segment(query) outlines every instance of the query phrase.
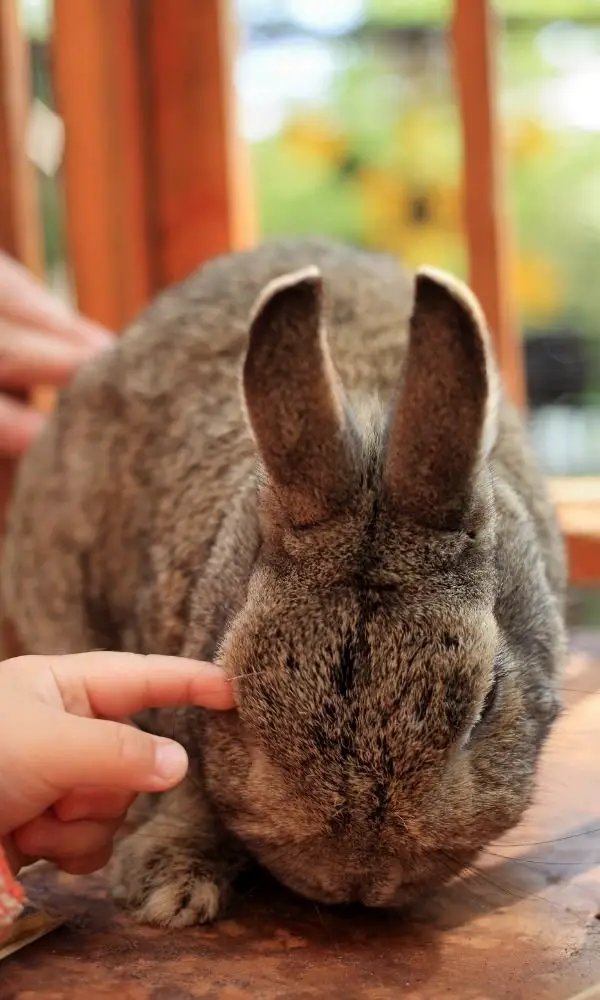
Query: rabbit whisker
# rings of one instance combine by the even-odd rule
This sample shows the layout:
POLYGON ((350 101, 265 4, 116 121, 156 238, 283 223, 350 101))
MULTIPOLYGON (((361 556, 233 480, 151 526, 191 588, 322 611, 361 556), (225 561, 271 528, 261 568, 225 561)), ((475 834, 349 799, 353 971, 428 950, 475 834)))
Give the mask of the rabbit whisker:
POLYGON ((531 895, 527 893, 521 893, 512 886, 497 882, 486 873, 482 872, 480 869, 473 865, 465 865, 463 870, 466 874, 486 883, 498 891, 520 901, 525 901, 531 898, 539 899, 548 905, 563 912, 565 911, 565 907, 537 893, 531 895))
POLYGON ((502 854, 482 847, 481 853, 512 863, 524 865, 554 866, 559 867, 565 866, 582 867, 590 865, 600 865, 600 861, 589 861, 586 859, 578 861, 569 861, 551 860, 540 858, 520 858, 502 854))
POLYGON ((535 847, 535 846, 550 845, 563 842, 598 833, 600 833, 600 827, 597 827, 575 833, 549 839, 533 841, 526 841, 517 843, 513 842, 505 842, 504 846, 508 848, 535 847))

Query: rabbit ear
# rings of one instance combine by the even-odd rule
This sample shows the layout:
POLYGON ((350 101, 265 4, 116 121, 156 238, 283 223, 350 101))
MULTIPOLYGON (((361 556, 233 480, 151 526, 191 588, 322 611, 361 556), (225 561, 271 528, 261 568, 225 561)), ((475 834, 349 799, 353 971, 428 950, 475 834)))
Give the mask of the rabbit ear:
POLYGON ((482 460, 488 456, 496 437, 499 383, 484 317, 476 300, 467 288, 449 275, 432 269, 421 269, 416 276, 414 310, 411 318, 409 345, 400 394, 390 421, 384 476, 387 489, 397 508, 415 521, 440 530, 456 530, 462 526, 470 499, 474 477, 482 460))
POLYGON ((272 282, 265 288, 253 311, 248 350, 244 366, 243 381, 246 408, 261 460, 278 500, 294 523, 309 524, 324 520, 347 500, 354 479, 351 441, 344 398, 332 365, 322 321, 322 279, 317 268, 308 268, 287 275, 272 282))

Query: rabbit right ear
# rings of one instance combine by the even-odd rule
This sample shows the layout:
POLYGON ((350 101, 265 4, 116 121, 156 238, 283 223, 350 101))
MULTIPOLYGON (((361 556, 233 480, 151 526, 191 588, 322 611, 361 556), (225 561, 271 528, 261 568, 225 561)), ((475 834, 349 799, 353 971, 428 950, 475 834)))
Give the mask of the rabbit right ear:
POLYGON ((389 496, 397 510, 417 522, 439 530, 457 530, 462 526, 471 498, 475 473, 494 445, 496 434, 499 382, 485 321, 478 303, 467 287, 443 272, 423 268, 416 275, 414 310, 411 318, 408 354, 398 400, 390 421, 384 477, 389 496))
POLYGON ((317 268, 307 268, 271 282, 259 297, 251 321, 249 345, 244 367, 243 382, 246 408, 261 460, 278 500, 288 517, 297 525, 319 523, 345 505, 355 482, 352 439, 347 416, 347 405, 331 362, 322 319, 322 280, 317 268))

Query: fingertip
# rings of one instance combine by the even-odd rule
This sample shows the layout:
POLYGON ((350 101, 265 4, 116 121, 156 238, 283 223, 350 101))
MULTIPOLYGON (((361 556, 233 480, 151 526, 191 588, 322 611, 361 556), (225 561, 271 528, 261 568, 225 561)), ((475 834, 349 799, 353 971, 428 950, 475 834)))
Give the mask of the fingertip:
POLYGON ((236 702, 233 683, 225 677, 220 685, 212 691, 213 704, 208 706, 219 710, 226 711, 230 710, 236 707, 236 702))
POLYGON ((195 674, 192 680, 190 688, 190 697, 191 703, 199 707, 221 710, 231 709, 235 704, 233 685, 220 665, 209 661, 196 661, 189 659, 182 659, 182 663, 193 670, 195 674))
POLYGON ((211 663, 203 664, 192 684, 191 689, 192 703, 200 707, 219 710, 227 710, 233 708, 235 704, 233 685, 220 666, 211 663))
POLYGON ((114 344, 116 340, 115 334, 111 332, 101 325, 77 313, 71 313, 69 328, 68 332, 73 342, 76 342, 85 347, 86 346, 100 350, 108 348, 114 344))
POLYGON ((219 710, 226 711, 231 711, 237 707, 237 703, 234 695, 232 686, 229 684, 229 690, 225 693, 223 695, 219 703, 214 706, 219 710))
POLYGON ((106 348, 112 346, 115 342, 116 338, 114 334, 103 327, 89 320, 84 320, 85 326, 88 339, 100 348, 106 348))

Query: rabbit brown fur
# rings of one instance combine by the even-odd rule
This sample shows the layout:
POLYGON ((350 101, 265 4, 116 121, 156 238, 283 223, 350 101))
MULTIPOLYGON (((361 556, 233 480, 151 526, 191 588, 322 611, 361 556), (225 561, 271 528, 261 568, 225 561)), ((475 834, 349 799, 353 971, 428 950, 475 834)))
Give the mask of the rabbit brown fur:
POLYGON ((234 875, 253 857, 294 890, 325 903, 358 900, 373 906, 400 904, 457 873, 481 847, 517 822, 531 800, 539 751, 558 711, 564 636, 565 565, 560 534, 520 420, 503 396, 482 317, 466 289, 422 272, 414 284, 393 259, 315 241, 283 241, 213 261, 182 285, 163 294, 109 353, 83 368, 63 395, 46 431, 22 464, 3 559, 3 597, 28 651, 46 653, 105 648, 218 658, 233 679, 239 710, 220 714, 190 708, 157 716, 150 724, 186 743, 192 763, 185 783, 160 799, 150 819, 120 848, 116 890, 143 920, 174 926, 213 919, 222 908, 234 875))

